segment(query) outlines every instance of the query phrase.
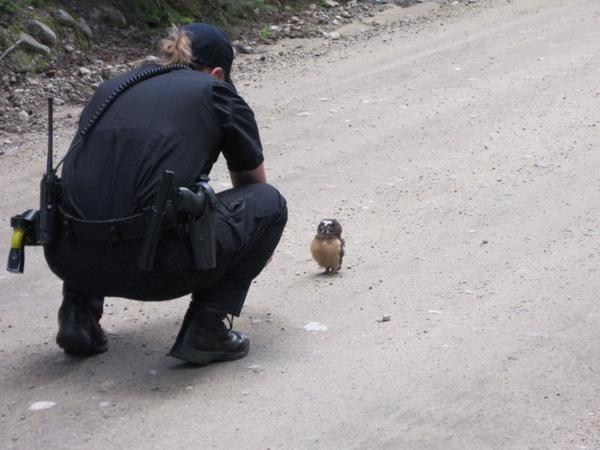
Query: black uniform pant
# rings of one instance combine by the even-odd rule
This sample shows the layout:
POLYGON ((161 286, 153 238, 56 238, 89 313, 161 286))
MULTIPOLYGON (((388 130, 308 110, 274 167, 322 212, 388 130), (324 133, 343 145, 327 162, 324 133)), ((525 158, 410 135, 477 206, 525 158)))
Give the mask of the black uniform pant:
POLYGON ((84 298, 101 309, 102 297, 109 296, 120 297, 146 301, 168 300, 192 293, 193 303, 239 316, 252 280, 260 273, 275 250, 287 221, 287 210, 286 201, 275 188, 267 184, 251 184, 219 193, 215 219, 215 230, 217 249, 217 265, 215 269, 199 271, 195 267, 189 238, 167 230, 159 245, 153 271, 142 271, 137 266, 141 244, 141 239, 111 243, 81 241, 62 235, 51 245, 45 247, 46 258, 50 267, 64 282, 64 298, 84 298))

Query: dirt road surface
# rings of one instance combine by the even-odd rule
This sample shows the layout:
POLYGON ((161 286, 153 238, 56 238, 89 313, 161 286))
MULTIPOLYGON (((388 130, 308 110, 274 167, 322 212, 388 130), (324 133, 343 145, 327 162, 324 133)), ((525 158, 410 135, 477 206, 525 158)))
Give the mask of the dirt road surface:
MULTIPOLYGON (((427 4, 374 18, 391 24, 408 14, 429 19, 363 40, 350 41, 324 56, 262 73, 259 82, 238 86, 255 109, 261 127, 271 180, 289 199, 290 221, 275 259, 256 282, 236 328, 250 333, 252 349, 244 360, 197 369, 166 357, 186 308, 187 299, 151 304, 108 298, 103 324, 110 335, 110 352, 85 361, 65 357, 54 344, 61 285, 45 266, 40 249, 29 249, 25 276, 0 274, 0 448, 78 448, 401 449, 429 448, 600 449, 600 150, 600 2, 593 0, 518 0, 457 9, 446 17, 427 4), (322 276, 310 258, 309 245, 320 218, 334 216, 342 222, 349 249, 340 276, 322 276), (43 401, 56 403, 52 408, 32 412, 30 405, 43 401), (311 321, 325 325, 326 331, 304 331, 311 321)), ((46 137, 30 135, 28 144, 3 154, 0 166, 0 254, 6 254, 9 240, 8 216, 35 204, 46 137)), ((73 120, 58 121, 57 146, 64 149, 72 133, 73 120)), ((225 189, 226 181, 222 164, 216 172, 216 186, 225 189)))

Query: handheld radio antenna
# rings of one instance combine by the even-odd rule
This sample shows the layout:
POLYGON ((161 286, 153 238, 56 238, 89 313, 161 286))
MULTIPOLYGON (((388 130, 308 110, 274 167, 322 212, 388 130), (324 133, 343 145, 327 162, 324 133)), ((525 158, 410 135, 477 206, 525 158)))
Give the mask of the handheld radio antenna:
POLYGON ((40 189, 40 207, 38 220, 37 239, 37 243, 43 245, 51 243, 55 237, 58 218, 57 214, 58 210, 60 182, 54 171, 53 164, 53 99, 51 96, 48 100, 48 142, 47 165, 46 172, 42 177, 40 189))
POLYGON ((47 162, 47 168, 46 173, 48 174, 53 171, 53 97, 48 97, 48 139, 47 162))

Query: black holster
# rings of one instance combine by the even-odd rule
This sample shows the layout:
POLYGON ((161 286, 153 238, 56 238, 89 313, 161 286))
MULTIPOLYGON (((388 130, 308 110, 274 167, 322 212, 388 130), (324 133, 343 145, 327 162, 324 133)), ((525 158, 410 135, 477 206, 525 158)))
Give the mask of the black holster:
POLYGON ((181 210, 190 215, 190 224, 189 228, 190 240, 196 269, 201 270, 206 270, 216 268, 216 244, 214 218, 216 217, 214 213, 217 201, 216 194, 208 182, 208 176, 202 176, 200 180, 195 184, 193 192, 186 188, 178 188, 176 191, 179 204, 176 209, 181 210))
POLYGON ((164 171, 155 203, 149 210, 138 266, 143 270, 152 270, 156 254, 158 243, 163 234, 163 223, 167 210, 171 208, 177 214, 185 217, 189 227, 189 235, 196 269, 201 270, 212 269, 216 267, 216 244, 214 226, 214 212, 217 200, 215 192, 208 183, 208 176, 202 175, 191 190, 183 187, 174 189, 174 196, 170 198, 173 192, 172 185, 174 174, 170 171, 164 171))

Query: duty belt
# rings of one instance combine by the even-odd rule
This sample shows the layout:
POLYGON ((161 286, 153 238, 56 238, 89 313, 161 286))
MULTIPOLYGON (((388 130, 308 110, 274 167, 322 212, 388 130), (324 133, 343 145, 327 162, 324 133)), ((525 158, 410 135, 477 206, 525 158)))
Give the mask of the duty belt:
MULTIPOLYGON (((202 175, 194 186, 193 191, 184 187, 172 188, 174 173, 166 170, 163 173, 154 205, 146 208, 140 213, 123 218, 106 220, 89 220, 77 218, 67 213, 60 206, 58 224, 67 237, 77 240, 94 242, 115 243, 136 239, 142 239, 138 268, 147 271, 152 270, 159 241, 166 230, 179 228, 188 234, 196 269, 205 270, 216 268, 216 243, 214 223, 214 213, 217 202, 216 194, 208 182, 208 176, 202 175)), ((26 221, 24 215, 21 221, 26 221)))
MULTIPOLYGON (((70 215, 60 208, 60 222, 63 233, 69 238, 83 241, 113 243, 143 238, 144 236, 149 217, 149 208, 137 214, 123 218, 106 220, 90 220, 80 219, 70 215)), ((176 228, 179 224, 177 216, 172 209, 167 209, 164 217, 163 230, 176 228)))

